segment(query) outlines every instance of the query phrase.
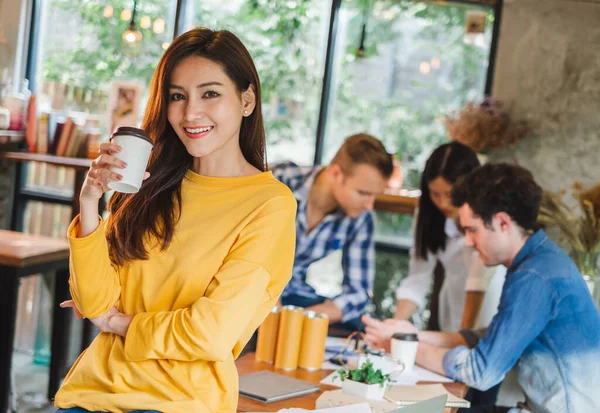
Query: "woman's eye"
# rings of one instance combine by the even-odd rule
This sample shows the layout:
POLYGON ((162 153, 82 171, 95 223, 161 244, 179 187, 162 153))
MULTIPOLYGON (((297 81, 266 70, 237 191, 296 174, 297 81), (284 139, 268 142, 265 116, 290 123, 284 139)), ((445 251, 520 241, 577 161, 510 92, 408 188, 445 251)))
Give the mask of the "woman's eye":
POLYGON ((170 99, 172 101, 177 101, 185 99, 185 96, 183 94, 179 93, 172 93, 170 99))
POLYGON ((208 98, 212 98, 220 96, 217 92, 213 91, 206 91, 203 97, 208 98))

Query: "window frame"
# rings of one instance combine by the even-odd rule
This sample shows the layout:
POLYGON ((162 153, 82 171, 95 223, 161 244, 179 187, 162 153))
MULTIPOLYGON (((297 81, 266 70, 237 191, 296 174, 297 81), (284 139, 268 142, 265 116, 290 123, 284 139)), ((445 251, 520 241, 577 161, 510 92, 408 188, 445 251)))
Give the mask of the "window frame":
MULTIPOLYGON (((331 4, 324 72, 315 143, 315 148, 313 165, 322 165, 326 126, 328 118, 328 111, 331 92, 332 75, 338 30, 338 23, 339 13, 343 0, 330 0, 331 4)), ((494 9, 494 23, 484 92, 486 96, 491 94, 493 86, 493 81, 502 13, 503 0, 448 0, 448 3, 460 3, 484 6, 494 9)), ((28 0, 31 6, 31 14, 25 76, 29 80, 30 88, 34 94, 36 90, 35 77, 38 64, 37 60, 39 44, 41 9, 43 0, 28 0)), ((183 32, 190 0, 176 0, 175 21, 173 29, 173 39, 183 32)), ((431 0, 415 0, 426 2, 431 0)))

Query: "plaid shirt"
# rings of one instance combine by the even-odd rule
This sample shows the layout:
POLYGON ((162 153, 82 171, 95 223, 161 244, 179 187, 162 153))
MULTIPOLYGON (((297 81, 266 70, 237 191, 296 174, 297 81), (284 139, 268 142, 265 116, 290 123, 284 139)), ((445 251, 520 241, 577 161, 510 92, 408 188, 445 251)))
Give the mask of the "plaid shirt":
POLYGON ((343 293, 331 299, 343 313, 343 323, 361 316, 369 302, 369 298, 373 290, 374 270, 374 219, 371 211, 366 211, 357 218, 350 218, 340 210, 327 215, 317 226, 307 233, 307 199, 316 176, 323 167, 300 167, 290 162, 277 165, 271 169, 275 177, 290 188, 298 202, 296 222, 296 251, 292 279, 281 296, 298 295, 308 298, 318 298, 316 291, 305 282, 309 265, 342 248, 343 293))

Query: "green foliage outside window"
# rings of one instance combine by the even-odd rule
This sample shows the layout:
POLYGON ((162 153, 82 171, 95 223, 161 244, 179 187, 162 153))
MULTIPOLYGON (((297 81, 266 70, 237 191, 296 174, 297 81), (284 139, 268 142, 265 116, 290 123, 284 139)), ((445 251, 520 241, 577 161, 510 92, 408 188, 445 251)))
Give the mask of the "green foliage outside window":
POLYGON ((113 17, 104 17, 103 12, 107 2, 98 0, 81 1, 65 0, 51 0, 48 19, 57 18, 61 21, 48 21, 49 25, 77 27, 76 35, 67 39, 63 46, 55 49, 53 44, 46 43, 44 47, 45 57, 41 63, 43 79, 59 81, 66 84, 94 89, 105 89, 115 78, 129 78, 138 80, 144 84, 148 84, 153 74, 159 59, 164 51, 162 47, 163 42, 171 40, 172 29, 167 25, 165 32, 158 34, 153 32, 152 27, 145 29, 139 27, 140 18, 145 15, 150 17, 152 22, 159 18, 166 20, 172 12, 170 1, 140 1, 136 16, 138 28, 143 34, 143 48, 136 57, 129 56, 123 52, 121 35, 129 27, 129 21, 121 20, 120 16, 123 9, 132 7, 132 1, 124 0, 115 0, 110 2, 113 8, 113 17))
MULTIPOLYGON (((364 60, 381 54, 382 46, 394 41, 401 45, 403 33, 397 24, 413 20, 420 28, 420 40, 435 53, 443 54, 451 66, 451 79, 443 94, 438 93, 439 86, 417 78, 410 81, 411 90, 390 90, 389 95, 366 98, 359 96, 349 87, 338 87, 329 120, 328 135, 354 127, 368 131, 376 127, 385 143, 396 152, 404 164, 406 186, 418 186, 418 179, 424 158, 433 147, 447 139, 438 117, 458 109, 467 101, 480 97, 482 93, 479 84, 483 65, 487 60, 487 51, 462 41, 467 6, 456 4, 445 6, 424 2, 396 0, 351 0, 342 2, 342 7, 351 11, 348 47, 341 54, 340 85, 351 85, 355 78, 356 50, 359 42, 365 6, 369 10, 364 60), (431 89, 430 95, 416 106, 414 92, 420 88, 431 89)), ((237 0, 237 9, 217 3, 195 1, 192 25, 230 29, 242 39, 255 59, 262 83, 265 111, 276 115, 265 117, 270 144, 280 141, 293 141, 299 137, 315 134, 321 88, 329 9, 330 5, 320 0, 237 0), (283 107, 280 102, 292 102, 299 107, 297 116, 276 116, 283 107)), ((103 13, 106 1, 92 0, 76 3, 72 0, 51 0, 51 10, 62 10, 69 20, 58 24, 78 25, 79 30, 66 46, 49 53, 42 63, 44 79, 95 89, 105 89, 114 78, 129 78, 148 83, 163 52, 162 43, 170 41, 172 29, 167 26, 165 33, 157 34, 150 29, 140 29, 144 36, 142 51, 134 58, 123 53, 121 35, 129 23, 119 18, 123 8, 131 8, 132 2, 128 0, 111 1, 114 16, 106 18, 103 13)), ((141 16, 148 15, 152 21, 159 18, 169 21, 174 3, 169 1, 144 0, 138 2, 138 27, 141 16)), ((346 136, 328 137, 326 141, 337 147, 337 140, 346 136)), ((488 27, 493 23, 493 14, 489 12, 488 27)))
MULTIPOLYGON (((482 78, 488 54, 488 49, 463 42, 466 11, 474 8, 457 3, 444 5, 409 0, 345 0, 341 6, 349 12, 347 45, 336 56, 337 75, 327 129, 325 146, 335 150, 348 131, 376 133, 404 164, 405 187, 418 187, 423 162, 434 147, 448 139, 439 118, 459 109, 469 100, 477 100, 483 95, 482 78), (444 58, 444 64, 449 66, 449 80, 443 84, 436 83, 433 77, 399 77, 403 83, 394 85, 382 96, 364 96, 351 87, 356 81, 357 68, 361 63, 356 55, 362 28, 365 7, 369 7, 364 59, 374 59, 391 50, 402 58, 407 40, 401 28, 406 21, 419 27, 418 46, 444 58)), ((321 0, 242 0, 214 3, 195 0, 191 25, 231 30, 241 38, 254 57, 261 80, 267 134, 270 144, 315 136, 320 100, 330 3, 321 0), (290 114, 289 107, 296 109, 290 114)), ((129 23, 119 18, 122 10, 133 5, 129 0, 112 0, 113 17, 103 16, 106 1, 51 0, 52 17, 60 17, 68 21, 51 22, 59 27, 66 24, 78 27, 77 34, 61 46, 44 45, 46 56, 40 64, 44 80, 53 80, 76 86, 104 90, 115 78, 134 79, 148 85, 163 50, 163 43, 171 41, 172 28, 167 24, 174 12, 172 1, 146 0, 138 1, 138 15, 167 20, 166 32, 157 35, 151 29, 141 29, 144 37, 141 52, 134 58, 123 53, 121 35, 129 23)), ((390 316, 394 310, 394 290, 407 272, 408 257, 397 254, 378 253, 374 300, 379 316, 390 316)), ((379 227, 406 234, 408 218, 399 215, 383 216, 378 213, 379 227)), ((488 15, 488 40, 494 14, 490 11, 488 15)))

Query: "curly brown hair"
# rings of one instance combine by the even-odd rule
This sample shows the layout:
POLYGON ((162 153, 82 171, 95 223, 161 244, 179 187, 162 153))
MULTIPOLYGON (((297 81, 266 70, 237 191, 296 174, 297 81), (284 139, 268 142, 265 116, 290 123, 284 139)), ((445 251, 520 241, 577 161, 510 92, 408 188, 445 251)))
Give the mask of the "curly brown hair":
POLYGON ((494 215, 500 212, 506 212, 524 231, 532 231, 539 228, 537 221, 538 213, 542 196, 542 189, 535 181, 530 171, 522 167, 506 163, 491 163, 477 168, 457 181, 452 190, 452 201, 454 206, 460 207, 468 203, 474 214, 481 218, 486 226, 490 225, 494 215))

